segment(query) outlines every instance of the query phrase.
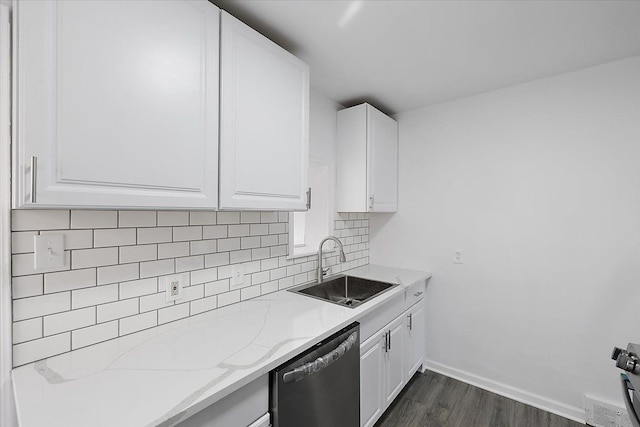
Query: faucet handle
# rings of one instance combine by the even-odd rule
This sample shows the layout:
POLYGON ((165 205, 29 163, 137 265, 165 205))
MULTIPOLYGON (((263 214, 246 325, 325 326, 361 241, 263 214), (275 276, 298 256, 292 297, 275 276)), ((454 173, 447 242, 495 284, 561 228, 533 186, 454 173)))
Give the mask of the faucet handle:
POLYGON ((322 275, 325 276, 330 272, 331 268, 332 267, 327 267, 322 269, 322 275))

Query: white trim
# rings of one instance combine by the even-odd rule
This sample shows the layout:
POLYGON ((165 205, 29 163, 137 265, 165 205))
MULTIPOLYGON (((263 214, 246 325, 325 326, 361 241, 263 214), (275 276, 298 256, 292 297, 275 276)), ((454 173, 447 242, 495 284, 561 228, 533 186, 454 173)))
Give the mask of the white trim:
POLYGON ((585 412, 583 408, 572 406, 502 383, 429 360, 425 360, 423 367, 427 369, 494 393, 566 418, 585 424, 585 412))
POLYGON ((10 269, 11 249, 11 230, 10 226, 11 206, 11 145, 10 128, 11 100, 10 61, 11 49, 10 38, 11 32, 9 7, 5 4, 0 4, 0 264, 0 410, 0 425, 8 427, 17 426, 17 422, 11 380, 12 356, 11 281, 10 269))

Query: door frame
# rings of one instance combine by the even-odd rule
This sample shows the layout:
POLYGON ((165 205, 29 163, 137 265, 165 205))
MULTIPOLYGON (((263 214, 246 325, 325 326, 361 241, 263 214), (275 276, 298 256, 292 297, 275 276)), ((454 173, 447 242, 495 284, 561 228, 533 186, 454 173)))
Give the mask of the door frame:
POLYGON ((12 358, 12 331, 11 270, 11 124, 11 30, 10 11, 8 5, 3 2, 0 6, 0 264, 0 425, 9 427, 17 426, 17 422, 11 378, 12 358))

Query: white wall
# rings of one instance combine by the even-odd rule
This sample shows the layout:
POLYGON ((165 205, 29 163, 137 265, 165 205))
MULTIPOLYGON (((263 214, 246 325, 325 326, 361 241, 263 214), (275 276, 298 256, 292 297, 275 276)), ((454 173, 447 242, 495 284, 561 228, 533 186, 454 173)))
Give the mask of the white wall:
POLYGON ((617 371, 609 357, 612 347, 640 340, 640 56, 398 115, 400 137, 399 210, 395 215, 371 215, 371 262, 433 271, 426 297, 427 333, 427 357, 430 367, 569 416, 583 419, 583 397, 585 393, 622 404, 617 371), (452 264, 455 250, 463 250, 464 265, 452 264))

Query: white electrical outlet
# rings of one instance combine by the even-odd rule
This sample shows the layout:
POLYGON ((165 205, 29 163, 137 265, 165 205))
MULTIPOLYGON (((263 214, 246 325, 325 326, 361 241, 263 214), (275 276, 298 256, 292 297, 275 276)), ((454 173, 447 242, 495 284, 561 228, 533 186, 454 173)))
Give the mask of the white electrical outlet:
POLYGON ((61 267, 64 266, 64 235, 55 233, 56 234, 34 235, 34 250, 35 254, 34 259, 34 269, 38 270, 40 269, 61 267))
POLYGON ((183 275, 173 275, 164 277, 165 287, 165 292, 166 302, 175 301, 183 298, 183 275))
POLYGON ((245 276, 244 266, 240 264, 232 265, 232 273, 230 289, 240 288, 244 284, 245 276))
POLYGON ((463 252, 461 250, 457 250, 456 252, 455 250, 453 261, 454 264, 464 264, 463 252))

